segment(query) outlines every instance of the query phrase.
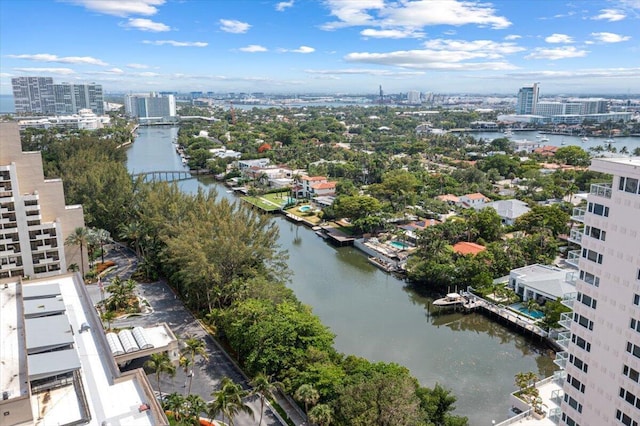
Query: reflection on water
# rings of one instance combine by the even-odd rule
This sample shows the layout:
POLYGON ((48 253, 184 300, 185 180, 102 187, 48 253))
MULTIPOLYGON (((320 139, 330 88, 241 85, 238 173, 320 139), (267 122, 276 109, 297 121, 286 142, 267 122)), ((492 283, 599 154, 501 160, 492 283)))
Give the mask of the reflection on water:
MULTIPOLYGON (((287 221, 280 216, 273 216, 280 231, 279 245, 290 253, 288 263, 292 273, 290 287, 301 301, 309 306, 336 335, 335 346, 340 352, 361 356, 373 361, 394 362, 406 366, 422 385, 429 386, 439 383, 452 391, 458 398, 456 413, 470 417, 470 425, 482 425, 505 418, 509 409, 508 394, 514 390, 514 375, 521 371, 535 371, 541 378, 550 375, 555 369, 550 353, 543 347, 478 313, 438 312, 431 306, 432 298, 422 294, 402 280, 378 269, 367 261, 366 255, 351 247, 334 247, 307 228, 287 221)), ((175 129, 140 129, 140 135, 128 152, 129 171, 180 170, 182 166, 171 143, 175 129)), ((206 176, 178 183, 181 189, 193 193, 199 188, 217 188, 219 198, 237 200, 225 187, 206 176)))

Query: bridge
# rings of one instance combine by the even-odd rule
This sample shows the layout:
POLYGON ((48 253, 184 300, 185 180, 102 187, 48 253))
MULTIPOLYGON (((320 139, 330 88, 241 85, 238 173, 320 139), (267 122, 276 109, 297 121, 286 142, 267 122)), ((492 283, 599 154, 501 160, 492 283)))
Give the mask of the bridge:
POLYGON ((152 171, 134 174, 131 175, 133 179, 138 179, 136 178, 143 177, 144 182, 171 182, 191 179, 194 177, 191 171, 152 171))

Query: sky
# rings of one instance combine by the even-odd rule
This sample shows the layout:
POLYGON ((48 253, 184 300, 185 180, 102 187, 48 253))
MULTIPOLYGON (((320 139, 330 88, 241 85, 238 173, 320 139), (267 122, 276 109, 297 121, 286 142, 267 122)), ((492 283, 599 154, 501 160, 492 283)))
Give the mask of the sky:
POLYGON ((55 82, 96 82, 107 92, 192 91, 289 93, 376 94, 381 84, 386 94, 413 91, 440 93, 516 94, 519 87, 538 81, 541 95, 605 93, 640 94, 640 0, 496 0, 492 2, 465 0, 53 0, 0 0, 0 94, 11 94, 11 76, 52 76, 55 82))

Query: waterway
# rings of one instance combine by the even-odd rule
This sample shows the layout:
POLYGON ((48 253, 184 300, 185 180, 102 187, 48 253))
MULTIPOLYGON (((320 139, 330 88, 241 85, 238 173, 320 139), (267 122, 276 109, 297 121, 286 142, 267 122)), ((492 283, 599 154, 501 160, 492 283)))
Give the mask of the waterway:
MULTIPOLYGON (((302 302, 311 306, 316 314, 336 334, 335 345, 340 352, 357 355, 373 361, 395 362, 407 367, 422 385, 429 386, 439 383, 452 391, 458 398, 456 414, 468 416, 472 425, 489 425, 505 418, 509 409, 508 396, 514 389, 514 374, 523 371, 535 371, 541 378, 551 375, 555 369, 551 351, 477 313, 464 315, 459 313, 438 314, 431 306, 432 299, 413 290, 403 281, 380 270, 368 263, 365 255, 351 247, 335 248, 307 228, 273 216, 280 230, 279 244, 289 251, 289 266, 293 273, 290 287, 302 302)), ((140 127, 134 144, 129 147, 127 167, 133 173, 158 170, 184 170, 172 143, 178 128, 154 127, 140 127)), ((192 192, 199 187, 216 189, 221 197, 234 198, 224 186, 209 178, 200 178, 180 182, 182 190, 192 192)))

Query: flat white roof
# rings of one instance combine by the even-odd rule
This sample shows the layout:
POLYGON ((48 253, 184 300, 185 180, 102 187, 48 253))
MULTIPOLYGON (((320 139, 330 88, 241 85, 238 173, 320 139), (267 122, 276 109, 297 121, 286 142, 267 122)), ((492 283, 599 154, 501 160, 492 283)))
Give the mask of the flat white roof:
POLYGON ((0 366, 0 390, 9 392, 9 399, 27 395, 28 391, 28 383, 26 375, 26 353, 24 337, 24 324, 21 318, 21 306, 16 302, 17 298, 18 281, 8 282, 6 281, 0 285, 0 335, 2 341, 0 345, 0 358, 3 362, 0 366))
POLYGON ((626 174, 630 176, 640 176, 640 157, 611 157, 609 158, 593 158, 591 164, 590 169, 596 171, 615 175, 626 174))

